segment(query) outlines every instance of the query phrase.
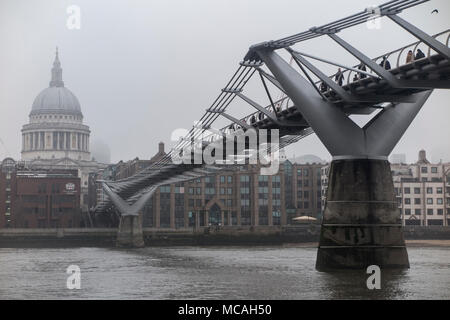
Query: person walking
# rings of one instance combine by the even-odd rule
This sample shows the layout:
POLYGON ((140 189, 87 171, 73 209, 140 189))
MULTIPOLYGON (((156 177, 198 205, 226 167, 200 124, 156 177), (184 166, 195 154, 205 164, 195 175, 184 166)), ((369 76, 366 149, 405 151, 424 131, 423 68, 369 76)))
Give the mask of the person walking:
POLYGON ((323 93, 327 91, 328 90, 328 86, 324 83, 326 82, 321 82, 320 89, 321 92, 323 93))
POLYGON ((343 74, 340 67, 339 69, 338 67, 338 72, 336 73, 335 80, 339 85, 340 86, 342 86, 343 82, 343 78, 344 78, 343 74))
POLYGON ((386 56, 383 56, 382 63, 381 61, 380 66, 384 67, 384 69, 389 70, 391 69, 391 66, 389 61, 388 61, 386 56))
POLYGON ((415 60, 417 60, 425 57, 425 54, 419 49, 417 49, 417 54, 416 52, 415 60))
POLYGON ((407 54, 406 61, 406 63, 410 63, 410 62, 414 61, 414 58, 412 50, 409 50, 407 54))
MULTIPOLYGON (((364 64, 360 64, 358 67, 359 70, 366 72, 367 70, 366 71, 366 66, 364 64)), ((363 73, 360 73, 359 76, 360 79, 363 79, 367 77, 367 75, 363 73)))

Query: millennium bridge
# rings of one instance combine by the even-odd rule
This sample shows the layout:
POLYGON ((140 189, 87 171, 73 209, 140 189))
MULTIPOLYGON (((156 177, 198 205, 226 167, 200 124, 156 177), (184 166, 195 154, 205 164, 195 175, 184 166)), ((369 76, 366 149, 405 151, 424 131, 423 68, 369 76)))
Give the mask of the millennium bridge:
POLYGON ((388 156, 432 93, 433 89, 450 89, 450 68, 449 29, 434 35, 429 35, 399 15, 404 11, 428 0, 394 0, 318 27, 277 40, 259 43, 250 47, 232 77, 200 119, 167 155, 157 162, 128 178, 116 181, 101 181, 106 197, 95 209, 95 213, 118 212, 120 216, 117 244, 121 246, 143 247, 142 222, 142 209, 158 186, 190 180, 212 174, 226 168, 227 164, 243 158, 246 164, 255 154, 264 154, 263 160, 276 161, 277 151, 315 132, 332 156, 327 194, 316 264, 318 270, 345 268, 362 268, 375 264, 383 268, 409 268, 409 262, 398 209, 395 198, 388 156), (339 35, 340 31, 365 23, 375 18, 389 19, 418 40, 376 58, 371 58, 339 35), (335 42, 357 60, 358 64, 350 66, 297 49, 297 45, 322 36, 335 42), (247 90, 250 79, 256 79, 267 98, 266 103, 261 104, 250 97, 252 90, 247 90), (232 114, 230 104, 244 103, 254 110, 243 117, 232 114), (373 115, 372 119, 361 128, 351 119, 350 115, 373 115), (313 61, 343 69, 335 74, 327 75, 313 61), (234 141, 244 135, 244 148, 228 148, 223 141, 234 141), (251 144, 252 132, 257 142, 255 149, 251 144), (414 58, 405 63, 409 50, 414 58), (211 155, 214 161, 205 158, 205 153, 211 155))

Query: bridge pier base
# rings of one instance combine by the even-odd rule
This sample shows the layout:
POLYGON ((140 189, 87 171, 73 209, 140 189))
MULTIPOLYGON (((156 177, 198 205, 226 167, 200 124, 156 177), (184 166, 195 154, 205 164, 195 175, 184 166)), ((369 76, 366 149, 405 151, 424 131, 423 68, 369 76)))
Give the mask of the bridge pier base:
POLYGON ((400 213, 395 197, 390 165, 387 160, 358 159, 332 160, 329 175, 329 181, 327 193, 327 201, 324 212, 316 264, 316 270, 325 271, 332 269, 363 269, 375 264, 381 268, 409 268, 409 262, 402 229, 400 213))
POLYGON ((141 214, 137 215, 129 215, 121 216, 120 219, 119 228, 117 236, 116 245, 118 247, 126 247, 137 248, 144 247, 143 231, 142 226, 142 215, 141 214))

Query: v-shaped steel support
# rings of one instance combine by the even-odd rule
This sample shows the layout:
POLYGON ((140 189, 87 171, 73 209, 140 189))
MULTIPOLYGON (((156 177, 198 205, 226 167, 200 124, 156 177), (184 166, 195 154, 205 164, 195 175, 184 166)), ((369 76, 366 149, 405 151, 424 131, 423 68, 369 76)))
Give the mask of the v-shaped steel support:
POLYGON ((386 159, 430 95, 432 90, 423 91, 412 95, 416 102, 410 103, 399 103, 384 109, 371 120, 365 127, 361 128, 356 124, 339 108, 330 102, 324 101, 314 89, 311 84, 274 51, 265 49, 257 52, 258 54, 294 103, 297 108, 335 159, 365 158, 370 159, 386 159))
POLYGON ((152 187, 143 195, 132 205, 130 205, 125 201, 117 194, 111 190, 111 189, 107 184, 103 182, 102 185, 104 190, 118 210, 122 216, 138 216, 140 212, 145 205, 150 199, 157 187, 156 185, 152 187))

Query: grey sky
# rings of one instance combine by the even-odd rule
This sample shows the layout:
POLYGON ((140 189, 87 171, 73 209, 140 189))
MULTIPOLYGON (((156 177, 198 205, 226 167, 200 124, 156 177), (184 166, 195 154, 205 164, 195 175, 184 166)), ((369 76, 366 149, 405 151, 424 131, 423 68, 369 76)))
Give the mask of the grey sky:
MULTIPOLYGON (((169 142, 171 132, 177 128, 189 128, 212 102, 229 79, 251 44, 290 35, 337 19, 385 1, 367 0, 326 1, 272 0, 161 0, 149 1, 127 0, 38 0, 0 0, 0 137, 6 146, 6 150, 0 142, 0 159, 7 155, 20 159, 21 138, 20 129, 26 123, 35 96, 48 85, 55 47, 59 47, 65 85, 79 98, 86 121, 92 130, 91 140, 102 140, 110 146, 113 162, 139 157, 148 158, 156 153, 158 141, 169 142), (81 7, 81 30, 66 29, 66 9, 70 4, 81 7)), ((449 90, 436 90, 392 153, 406 153, 408 161, 415 161, 419 148, 425 148, 432 161, 450 161, 449 90)), ((382 19, 381 30, 368 30, 365 25, 343 32, 342 36, 370 56, 377 56, 415 41, 413 37, 386 19, 382 19)), ((401 16, 413 22, 431 35, 449 28, 450 2, 446 0, 435 0, 405 11, 401 16), (439 14, 430 14, 434 8, 439 8, 439 14)), ((354 59, 327 39, 305 43, 300 46, 304 51, 345 63, 355 63, 354 59)), ((327 160, 331 157, 316 136, 307 138, 286 150, 289 155, 315 154, 327 160)))

